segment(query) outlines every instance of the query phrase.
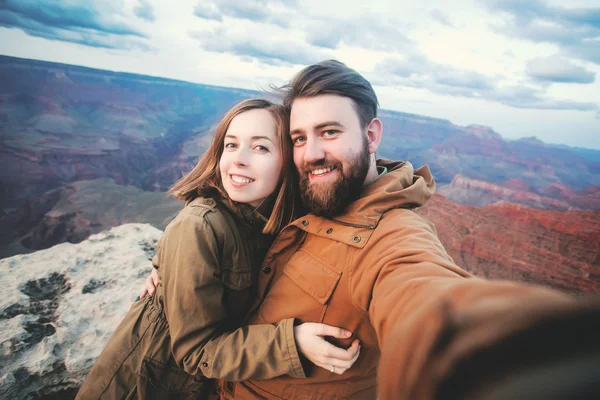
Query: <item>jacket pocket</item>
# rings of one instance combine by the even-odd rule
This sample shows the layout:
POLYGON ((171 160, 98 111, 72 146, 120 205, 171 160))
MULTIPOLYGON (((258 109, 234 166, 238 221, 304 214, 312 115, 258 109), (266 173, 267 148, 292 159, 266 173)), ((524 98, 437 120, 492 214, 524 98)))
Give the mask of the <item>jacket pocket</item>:
POLYGON ((306 251, 300 250, 288 263, 282 272, 304 291, 316 300, 323 305, 327 304, 337 285, 341 277, 341 272, 336 270, 306 251))
POLYGON ((179 399, 183 400, 202 399, 206 394, 207 389, 206 378, 189 375, 182 369, 166 365, 152 359, 145 357, 142 362, 138 377, 137 388, 137 396, 141 399, 155 400, 179 399))
POLYGON ((291 258, 283 269, 283 276, 276 281, 259 310, 261 318, 265 321, 277 321, 291 317, 297 318, 302 322, 322 322, 330 299, 334 292, 341 277, 342 273, 310 253, 300 248, 291 258))
POLYGON ((229 288, 236 291, 241 291, 247 289, 251 286, 253 282, 252 269, 250 268, 239 269, 227 267, 223 267, 221 271, 221 279, 224 285, 229 288))

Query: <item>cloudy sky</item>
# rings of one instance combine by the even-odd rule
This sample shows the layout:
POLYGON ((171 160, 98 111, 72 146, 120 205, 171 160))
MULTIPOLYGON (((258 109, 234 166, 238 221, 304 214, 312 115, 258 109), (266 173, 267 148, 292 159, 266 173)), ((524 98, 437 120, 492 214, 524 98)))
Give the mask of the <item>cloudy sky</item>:
POLYGON ((547 142, 600 149, 600 0, 572 0, 568 2, 552 0, 481 0, 427 1, 425 6, 409 1, 294 0, 290 1, 246 0, 95 0, 81 1, 27 0, 0 0, 0 54, 152 75, 202 83, 254 89, 284 82, 305 65, 331 58, 339 59, 363 74, 373 83, 383 108, 447 119, 459 125, 478 124, 488 125, 508 139, 535 136, 547 142))

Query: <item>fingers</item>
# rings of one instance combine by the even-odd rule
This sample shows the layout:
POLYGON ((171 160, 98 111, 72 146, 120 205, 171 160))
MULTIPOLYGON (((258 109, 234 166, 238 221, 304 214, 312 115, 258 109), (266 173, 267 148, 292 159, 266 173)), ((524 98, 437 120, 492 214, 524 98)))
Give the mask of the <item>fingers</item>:
POLYGON ((147 293, 147 290, 145 288, 140 292, 139 296, 139 300, 140 299, 144 298, 147 293))
POLYGON ((341 339, 345 339, 349 338, 352 334, 351 332, 341 328, 332 326, 326 324, 320 323, 313 323, 314 333, 320 336, 331 336, 335 338, 341 339))
POLYGON ((150 275, 154 284, 155 287, 158 287, 159 283, 159 278, 158 274, 157 269, 153 268, 151 275, 150 275))
POLYGON ((152 275, 151 275, 147 277, 145 281, 145 289, 151 297, 154 294, 156 286, 155 285, 153 280, 152 275))
POLYGON ((358 339, 355 339, 352 343, 351 345, 346 351, 352 355, 353 357, 358 353, 360 348, 358 339))
POLYGON ((359 344, 357 338, 347 350, 336 346, 328 342, 323 341, 319 350, 322 356, 322 359, 325 364, 332 364, 337 365, 331 361, 333 360, 350 361, 355 355, 358 350, 359 344))
POLYGON ((327 369, 331 371, 331 366, 335 367, 333 373, 340 375, 347 371, 347 370, 351 368, 358 358, 360 354, 360 346, 357 346, 357 350, 351 360, 346 361, 335 359, 331 359, 329 363, 326 363, 327 369))

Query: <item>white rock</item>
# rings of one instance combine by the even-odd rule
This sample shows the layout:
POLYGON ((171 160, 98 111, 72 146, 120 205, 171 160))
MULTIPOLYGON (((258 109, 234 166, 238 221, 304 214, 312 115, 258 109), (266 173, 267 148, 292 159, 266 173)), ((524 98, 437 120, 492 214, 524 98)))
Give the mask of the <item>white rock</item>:
POLYGON ((59 391, 67 398, 78 388, 97 357, 137 296, 152 268, 150 261, 162 232, 148 224, 126 224, 92 236, 78 244, 64 243, 45 250, 0 260, 0 283, 2 290, 0 301, 0 399, 21 399, 40 396, 59 391))

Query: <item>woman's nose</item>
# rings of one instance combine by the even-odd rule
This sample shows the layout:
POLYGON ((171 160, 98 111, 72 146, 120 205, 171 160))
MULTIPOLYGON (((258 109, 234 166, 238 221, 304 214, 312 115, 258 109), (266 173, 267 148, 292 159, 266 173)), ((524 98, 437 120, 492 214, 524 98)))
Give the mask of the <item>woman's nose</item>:
POLYGON ((248 152, 244 150, 241 150, 235 153, 234 164, 237 166, 247 166, 249 157, 248 152))

